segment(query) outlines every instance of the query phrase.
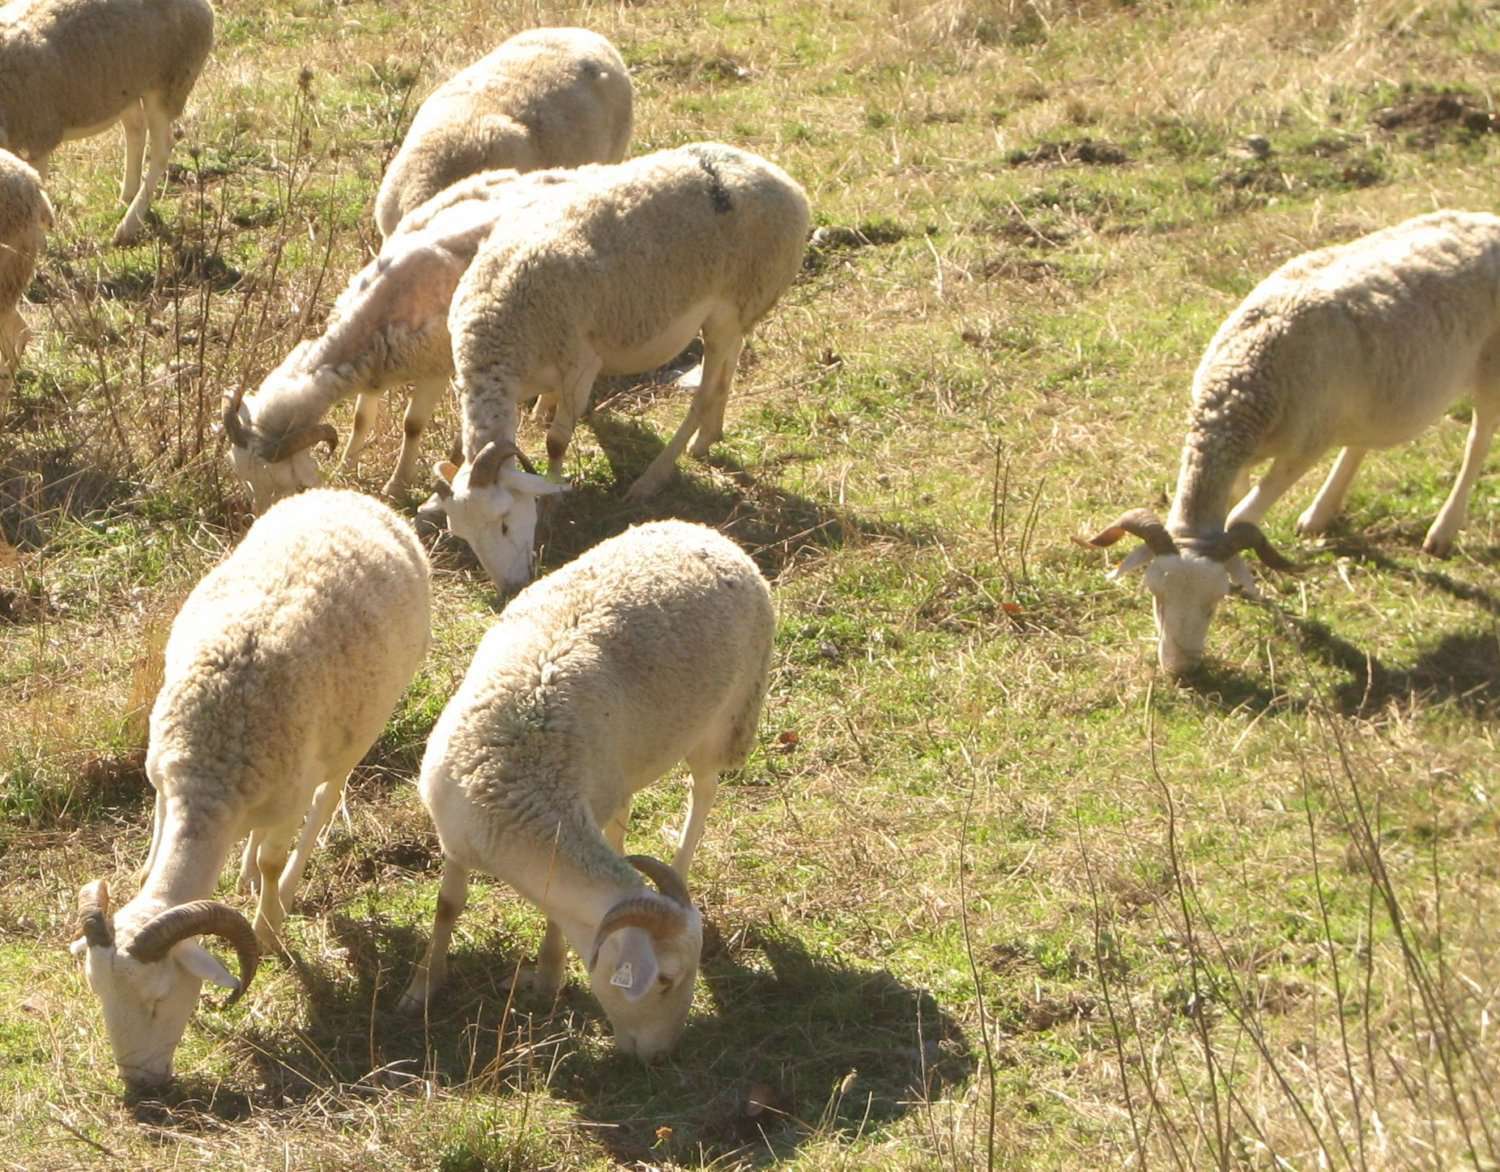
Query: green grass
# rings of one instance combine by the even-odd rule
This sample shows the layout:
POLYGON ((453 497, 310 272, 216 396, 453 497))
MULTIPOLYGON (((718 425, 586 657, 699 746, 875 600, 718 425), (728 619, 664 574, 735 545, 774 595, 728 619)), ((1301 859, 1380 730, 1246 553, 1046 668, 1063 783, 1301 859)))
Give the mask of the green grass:
MULTIPOLYGON (((1483 5, 961 0, 568 5, 282 1, 219 12, 219 46, 189 105, 152 238, 117 251, 119 133, 67 145, 53 161, 58 222, 26 312, 37 333, 0 429, 0 993, 0 1154, 5 1163, 424 1168, 798 1167, 1493 1166, 1496 892, 1495 722, 1500 710, 1500 487, 1482 480, 1455 558, 1437 563, 1418 550, 1459 462, 1467 408, 1362 469, 1343 521, 1323 542, 1299 542, 1291 529, 1316 473, 1268 517, 1267 533, 1306 567, 1221 608, 1202 673, 1175 685, 1155 673, 1149 598, 1067 539, 1171 493, 1192 370, 1219 320, 1283 259, 1441 205, 1493 210, 1498 136, 1441 109, 1487 110, 1500 21, 1483 5), (294 961, 268 960, 245 1004, 222 1014, 206 998, 177 1055, 181 1084, 164 1102, 122 1104, 96 1001, 67 952, 77 887, 101 875, 124 900, 150 835, 142 713, 156 686, 160 648, 179 600, 248 523, 212 428, 224 392, 259 379, 320 316, 377 240, 368 216, 379 176, 422 95, 506 35, 541 20, 594 26, 621 47, 637 86, 636 150, 715 137, 767 154, 806 185, 820 231, 802 276, 751 339, 720 446, 643 509, 620 499, 684 410, 680 393, 614 384, 568 456, 575 489, 542 524, 544 570, 648 515, 696 518, 742 541, 775 583, 779 618, 774 676, 755 753, 722 788, 692 879, 710 927, 693 1019, 676 1054, 649 1070, 618 1057, 577 964, 555 1006, 508 996, 507 978, 537 947, 541 918, 500 885, 480 880, 454 940, 452 985, 416 1025, 392 1008, 431 930, 438 844, 412 785, 425 738, 498 605, 469 559, 437 549, 434 647, 315 855, 290 925, 294 961)), ((630 846, 664 854, 686 792, 675 778, 638 799, 630 846)), ((390 411, 349 484, 375 492, 399 445, 399 411, 390 411)), ((455 421, 443 410, 426 454, 438 458, 455 421)))

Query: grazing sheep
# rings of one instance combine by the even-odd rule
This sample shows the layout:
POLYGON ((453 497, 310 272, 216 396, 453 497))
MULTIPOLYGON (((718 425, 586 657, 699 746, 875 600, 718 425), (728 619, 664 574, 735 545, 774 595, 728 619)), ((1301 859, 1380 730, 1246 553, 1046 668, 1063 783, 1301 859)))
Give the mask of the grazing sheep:
POLYGON ((421 437, 452 375, 452 350, 448 332, 448 307, 459 280, 483 239, 499 220, 514 221, 536 200, 554 200, 575 173, 568 171, 535 172, 523 177, 513 170, 478 174, 447 189, 407 216, 376 258, 355 275, 338 298, 321 337, 300 342, 247 399, 241 386, 225 405, 224 424, 234 468, 251 489, 257 513, 283 497, 321 482, 310 448, 323 441, 333 448, 338 434, 323 418, 336 402, 358 394, 353 427, 341 462, 352 466, 378 419, 382 387, 413 382, 397 465, 383 491, 398 498, 410 484, 419 456, 421 437))
POLYGON ((44 248, 46 230, 53 225, 53 211, 35 170, 10 153, 0 149, 0 411, 4 408, 9 386, 29 334, 18 307, 34 274, 37 260, 44 248))
POLYGON ((574 426, 585 410, 596 374, 642 373, 669 361, 701 330, 704 343, 703 376, 683 424, 628 492, 639 501, 662 487, 694 432, 693 454, 702 456, 722 435, 724 409, 746 333, 767 313, 800 270, 810 213, 804 192, 784 171, 758 156, 717 143, 697 143, 607 167, 580 168, 581 184, 571 198, 518 225, 498 225, 486 239, 455 292, 449 323, 463 424, 463 468, 445 462, 437 470, 452 532, 468 541, 487 572, 502 587, 524 583, 530 576, 537 496, 559 487, 513 467, 518 404, 534 396, 556 408, 546 436, 550 478, 557 480, 574 426))
POLYGON ((286 500, 256 522, 237 549, 195 587, 175 619, 166 649, 163 683, 151 713, 147 772, 157 792, 154 832, 140 892, 113 913, 103 879, 80 891, 81 937, 73 949, 85 953, 88 981, 103 1004, 106 1026, 122 1078, 132 1090, 163 1083, 204 979, 244 992, 255 970, 260 947, 273 946, 317 836, 337 806, 346 775, 372 744, 423 657, 429 638, 429 569, 411 527, 384 505, 362 494, 323 490, 286 500), (230 847, 248 833, 240 881, 259 888, 254 926, 229 905, 209 899, 230 847), (239 981, 192 938, 207 932, 230 940, 240 957, 239 981))
POLYGON ((120 121, 125 131, 125 164, 120 199, 130 205, 113 238, 121 246, 139 239, 154 190, 164 174, 172 144, 172 121, 179 116, 212 47, 214 16, 208 0, 15 0, 0 10, 0 146, 27 158, 45 181, 49 156, 61 142, 94 135, 120 121), (150 165, 143 183, 141 173, 150 131, 150 165))
POLYGON ((623 59, 606 38, 581 28, 541 28, 519 33, 439 87, 422 103, 399 151, 388 168, 376 199, 375 219, 382 236, 390 237, 405 215, 457 181, 481 171, 500 169, 525 171, 619 161, 626 155, 632 124, 633 90, 623 59))
POLYGON ((622 1050, 648 1060, 676 1044, 691 1004, 702 939, 701 919, 684 884, 722 770, 742 764, 751 748, 766 687, 774 623, 769 587, 751 560, 732 542, 704 526, 668 520, 640 526, 600 544, 515 597, 482 642, 461 686, 442 714, 429 739, 418 787, 443 843, 444 869, 430 948, 401 1003, 404 1010, 419 1013, 445 978, 448 940, 466 901, 468 872, 477 869, 504 879, 547 914, 549 927, 538 959, 537 984, 550 996, 562 983, 565 941, 585 960, 594 992, 610 1019, 622 1050), (621 857, 631 797, 685 759, 692 772, 692 799, 672 868, 647 856, 621 857))
POLYGON ((1465 392, 1473 396, 1473 419, 1458 480, 1426 536, 1424 551, 1440 556, 1449 554, 1500 414, 1500 217, 1442 210, 1290 261, 1257 286, 1216 332, 1198 368, 1176 494, 1165 526, 1147 510, 1132 510, 1091 540, 1107 546, 1129 532, 1146 542, 1122 562, 1116 574, 1147 565, 1146 580, 1155 598, 1160 663, 1169 672, 1183 672, 1199 663, 1213 610, 1232 584, 1254 592, 1250 571, 1237 554, 1251 548, 1272 568, 1290 569, 1256 527, 1267 511, 1332 445, 1344 446, 1323 488, 1297 522, 1299 533, 1320 534, 1336 516, 1365 451, 1410 440, 1465 392), (1270 456, 1275 459, 1260 481, 1230 510, 1231 494, 1244 490, 1250 464, 1270 456))

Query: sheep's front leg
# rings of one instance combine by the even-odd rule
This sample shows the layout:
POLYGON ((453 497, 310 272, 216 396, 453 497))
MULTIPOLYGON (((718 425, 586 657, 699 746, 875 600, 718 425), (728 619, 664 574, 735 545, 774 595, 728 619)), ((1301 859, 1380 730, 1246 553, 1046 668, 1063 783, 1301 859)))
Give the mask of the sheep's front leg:
POLYGON ((382 392, 374 391, 358 394, 348 440, 340 459, 340 469, 353 469, 359 456, 380 419, 382 399, 382 392))
POLYGON ((149 135, 150 162, 145 179, 132 200, 125 216, 114 235, 115 245, 127 245, 137 242, 143 231, 145 217, 155 190, 165 172, 172 143, 171 120, 158 94, 148 93, 143 98, 143 109, 149 135))
POLYGON ((257 908, 254 920, 255 933, 264 951, 279 952, 283 949, 280 932, 285 920, 286 910, 280 895, 280 878, 286 868, 292 828, 278 828, 266 832, 256 852, 256 865, 259 883, 257 908))
POLYGON ((280 876, 279 883, 280 902, 287 910, 292 906, 296 892, 312 851, 321 833, 333 816, 344 788, 344 778, 340 778, 318 785, 309 811, 304 821, 298 842, 280 876))
MULTIPOLYGON (((602 366, 602 360, 592 353, 581 359, 571 372, 565 374, 560 392, 556 397, 553 415, 547 431, 546 442, 549 463, 547 477, 555 482, 562 479, 563 458, 577 423, 587 409, 593 384, 602 366)), ((544 391, 539 397, 539 403, 547 399, 544 391)))
POLYGON ((1497 424, 1500 420, 1500 394, 1490 399, 1476 394, 1471 423, 1459 475, 1444 505, 1427 533, 1423 546, 1424 552, 1440 557, 1449 557, 1454 541, 1466 518, 1468 502, 1473 488, 1478 479, 1497 424))
POLYGON ((140 189, 147 134, 144 110, 140 100, 131 103, 121 115, 125 141, 124 167, 120 197, 122 203, 129 204, 140 189))
POLYGON ((1346 447, 1339 455, 1325 483, 1312 503, 1299 517, 1296 527, 1297 533, 1310 536, 1321 534, 1340 512, 1348 491, 1367 449, 1346 447))
POLYGON ((153 818, 153 833, 147 857, 135 875, 138 886, 143 884, 149 875, 157 857, 161 840, 165 809, 165 800, 161 792, 157 789, 155 796, 153 818))
POLYGON ((386 496, 393 499, 401 497, 414 479, 420 457, 420 440, 448 383, 446 376, 420 380, 414 385, 403 421, 403 437, 396 468, 383 490, 386 496))
POLYGON ((672 865, 679 876, 686 880, 694 854, 704 832, 707 817, 715 801, 718 785, 719 770, 709 768, 702 762, 694 763, 690 758, 689 764, 692 775, 692 785, 688 810, 672 865))
POLYGON ((1269 508, 1305 474, 1317 460, 1320 452, 1314 451, 1280 456, 1276 458, 1256 485, 1230 512, 1225 527, 1241 520, 1259 524, 1269 508))
POLYGON ((468 870, 446 855, 429 948, 414 975, 411 984, 398 1003, 398 1011, 409 1014, 423 1013, 430 998, 446 981, 447 954, 453 929, 467 902, 468 870))
POLYGON ((248 835, 242 856, 238 887, 239 893, 248 895, 257 893, 260 889, 257 858, 259 850, 265 836, 263 830, 254 830, 248 835))

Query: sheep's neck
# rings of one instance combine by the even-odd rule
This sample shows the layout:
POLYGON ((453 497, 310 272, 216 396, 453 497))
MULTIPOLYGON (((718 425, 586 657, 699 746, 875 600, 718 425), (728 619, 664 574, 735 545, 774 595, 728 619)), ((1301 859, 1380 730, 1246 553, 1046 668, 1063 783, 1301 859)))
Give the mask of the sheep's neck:
POLYGON ((1241 461, 1190 442, 1184 447, 1176 490, 1167 521, 1168 530, 1175 536, 1210 536, 1222 532, 1231 503, 1235 479, 1241 466, 1241 461))
POLYGON ((482 381, 467 379, 460 381, 459 390, 463 419, 462 430, 463 452, 466 461, 472 461, 489 442, 514 445, 518 426, 518 404, 513 382, 503 378, 487 379, 482 381))
POLYGON ((235 827, 196 811, 189 817, 177 802, 168 799, 163 823, 158 831, 162 836, 152 866, 135 900, 163 907, 171 907, 212 896, 225 860, 237 836, 235 827))

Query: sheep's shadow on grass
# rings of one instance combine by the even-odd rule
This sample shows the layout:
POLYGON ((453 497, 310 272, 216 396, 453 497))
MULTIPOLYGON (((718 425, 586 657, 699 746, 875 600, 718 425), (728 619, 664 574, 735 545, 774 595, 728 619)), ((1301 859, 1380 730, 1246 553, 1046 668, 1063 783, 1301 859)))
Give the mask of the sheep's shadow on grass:
POLYGON ((811 1136, 851 1135, 895 1121, 973 1074, 977 1060, 958 1023, 929 993, 906 984, 887 970, 857 969, 811 952, 790 932, 761 923, 707 934, 702 972, 713 1006, 713 1015, 693 1021, 676 1052, 661 1069, 647 1069, 617 1053, 586 1065, 573 1055, 567 1092, 583 1117, 600 1125, 597 1134, 612 1158, 623 1163, 674 1158, 691 1161, 772 1163, 790 1156, 811 1136))
POLYGON ((886 970, 857 969, 814 954, 786 930, 757 924, 707 928, 698 1014, 672 1057, 649 1068, 617 1051, 576 963, 557 1001, 545 1006, 529 995, 508 996, 518 962, 530 962, 533 945, 467 922, 474 943, 457 943, 450 955, 449 982, 422 1020, 397 1013, 394 1006, 426 944, 430 923, 403 924, 381 914, 333 914, 328 923, 339 961, 293 955, 268 962, 293 971, 305 1020, 295 1029, 263 1029, 244 1018, 224 1022, 223 1035, 250 1067, 235 1082, 256 1088, 248 1094, 186 1081, 167 1099, 141 1105, 140 1118, 164 1127, 199 1130, 255 1112, 289 1110, 321 1094, 424 1093, 429 1080, 477 1097, 541 1091, 572 1103, 610 1157, 620 1162, 723 1159, 768 1163, 789 1155, 811 1136, 852 1135, 901 1117, 973 1075, 977 1060, 957 1021, 925 991, 909 986, 886 970))
POLYGON ((58 517, 80 518, 130 495, 130 486, 112 475, 83 463, 79 453, 60 449, 0 455, 0 536, 9 544, 26 552, 45 548, 58 517))
MULTIPOLYGON (((606 411, 590 414, 588 421, 609 463, 614 479, 608 487, 588 480, 552 502, 538 528, 541 567, 561 565, 600 541, 646 519, 675 518, 706 523, 740 542, 772 580, 806 549, 830 549, 872 540, 915 546, 929 545, 934 536, 919 527, 864 519, 845 508, 782 489, 774 482, 775 464, 752 471, 724 456, 718 447, 703 461, 684 453, 674 478, 650 500, 639 504, 625 500, 624 493, 666 443, 653 429, 636 419, 606 411), (705 466, 717 474, 702 475, 705 466)), ((686 412, 688 395, 679 394, 686 412)))

